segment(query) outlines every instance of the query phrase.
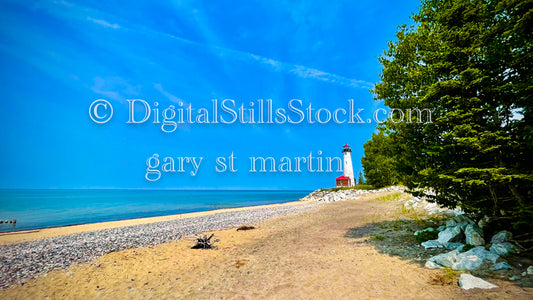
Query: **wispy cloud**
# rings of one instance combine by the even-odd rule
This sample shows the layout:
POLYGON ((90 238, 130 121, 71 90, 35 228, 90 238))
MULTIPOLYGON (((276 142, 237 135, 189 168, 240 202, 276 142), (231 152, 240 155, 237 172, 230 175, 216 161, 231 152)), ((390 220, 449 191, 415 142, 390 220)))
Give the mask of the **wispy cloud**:
MULTIPOLYGON (((180 98, 166 91, 161 84, 157 83, 154 83, 153 85, 155 89, 165 96, 166 97, 172 102, 176 103, 181 107, 186 107, 191 103, 187 103, 180 98)), ((178 123, 177 125, 180 131, 191 131, 191 126, 189 123, 185 122, 186 123, 178 123)))
POLYGON ((110 28, 115 29, 117 29, 121 27, 117 24, 112 24, 106 21, 100 19, 96 19, 91 17, 87 17, 87 21, 88 20, 99 25, 110 28))
MULTIPOLYGON (((268 67, 275 72, 281 72, 294 75, 300 78, 316 80, 332 84, 346 87, 368 89, 372 88, 373 84, 367 81, 355 79, 301 65, 280 61, 248 52, 194 41, 171 34, 159 31, 139 25, 127 26, 120 25, 118 22, 108 22, 103 19, 118 19, 108 13, 104 13, 92 8, 88 8, 62 1, 53 3, 54 4, 70 11, 68 18, 73 18, 77 12, 77 18, 109 28, 126 30, 148 35, 153 35, 171 39, 184 43, 212 50, 212 53, 222 58, 228 58, 244 61, 248 61, 261 64, 268 67)), ((203 33, 211 37, 209 40, 213 40, 212 35, 208 29, 202 28, 203 33)), ((65 12, 59 13, 52 9, 51 12, 55 12, 59 17, 66 18, 65 12)))
POLYGON ((368 89, 372 88, 373 84, 366 81, 348 78, 337 74, 330 73, 320 70, 301 65, 294 64, 280 61, 271 58, 265 57, 251 53, 230 49, 219 47, 217 47, 220 51, 234 54, 237 58, 244 59, 250 59, 269 67, 273 70, 292 74, 301 78, 308 79, 312 79, 347 87, 368 89))
POLYGON ((283 65, 281 62, 268 58, 253 54, 249 54, 250 56, 250 57, 263 64, 268 65, 275 69, 280 70, 281 70, 283 65))
POLYGON ((165 96, 171 101, 175 103, 180 103, 184 104, 184 101, 180 98, 170 93, 165 90, 164 89, 161 84, 157 83, 154 83, 154 88, 165 96))
POLYGON ((292 65, 289 72, 296 74, 300 77, 305 78, 312 78, 318 80, 332 83, 350 87, 359 88, 371 88, 373 84, 362 80, 358 80, 344 77, 336 74, 329 73, 319 70, 299 65, 292 65))
POLYGON ((94 77, 94 85, 90 88, 94 92, 100 94, 106 97, 120 102, 125 103, 126 99, 129 98, 138 96, 140 94, 141 86, 137 85, 132 85, 126 80, 122 78, 118 77, 106 77, 108 78, 94 77))
MULTIPOLYGON (((216 46, 208 46, 210 47, 218 49, 220 56, 228 57, 229 56, 235 59, 253 61, 269 67, 273 70, 279 72, 289 73, 304 79, 312 79, 327 82, 329 83, 347 87, 369 89, 373 87, 372 83, 366 81, 349 78, 339 75, 312 68, 306 66, 279 61, 274 59, 247 52, 216 46)), ((176 37, 174 37, 181 40, 183 39, 176 37)))
POLYGON ((361 80, 353 79, 341 76, 341 75, 330 73, 301 65, 294 64, 283 62, 249 53, 245 53, 247 54, 256 61, 268 66, 275 70, 290 73, 304 79, 310 78, 316 80, 327 82, 343 86, 357 88, 372 88, 372 83, 361 80))

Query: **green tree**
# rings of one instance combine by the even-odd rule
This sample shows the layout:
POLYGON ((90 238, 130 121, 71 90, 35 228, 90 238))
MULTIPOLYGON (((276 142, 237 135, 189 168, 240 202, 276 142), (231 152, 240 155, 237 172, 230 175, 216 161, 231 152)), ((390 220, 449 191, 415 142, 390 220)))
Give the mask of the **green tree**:
POLYGON ((365 184, 365 179, 364 181, 363 173, 360 171, 358 175, 358 184, 361 185, 365 184))
MULTIPOLYGON (((474 217, 489 216, 501 226, 511 225, 522 234, 522 240, 532 240, 533 196, 533 98, 533 0, 424 0, 417 14, 413 16, 414 26, 400 26, 395 43, 390 41, 388 49, 380 59, 383 66, 380 82, 375 85, 374 94, 393 110, 393 118, 382 124, 389 132, 389 141, 395 157, 393 164, 404 184, 415 192, 415 188, 432 189, 435 193, 431 198, 439 204, 450 207, 460 206, 474 217), (417 115, 400 123, 401 113, 413 108, 432 110, 432 123, 423 124, 417 115)), ((375 134, 365 155, 367 161, 375 160, 374 155, 387 155, 389 149, 375 150, 373 144, 384 137, 375 134)), ((367 179, 380 177, 374 174, 367 173, 367 179)))
POLYGON ((365 156, 361 158, 361 162, 364 169, 367 184, 371 185, 378 188, 399 183, 398 176, 395 167, 394 153, 390 139, 390 138, 381 131, 377 134, 374 133, 371 140, 367 141, 364 145, 364 150, 365 156))

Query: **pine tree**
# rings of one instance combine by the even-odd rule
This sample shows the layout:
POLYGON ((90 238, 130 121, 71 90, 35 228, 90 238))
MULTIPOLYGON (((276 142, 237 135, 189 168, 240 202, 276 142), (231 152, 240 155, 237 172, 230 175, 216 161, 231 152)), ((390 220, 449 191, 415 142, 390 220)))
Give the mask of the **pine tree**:
POLYGON ((399 182, 397 173, 395 169, 395 155, 389 137, 384 134, 382 130, 377 134, 374 133, 371 140, 367 141, 364 145, 365 156, 360 159, 365 172, 365 176, 368 184, 373 186, 379 188, 396 184, 399 182))
MULTIPOLYGON (((424 0, 418 13, 413 16, 416 26, 401 26, 397 34, 397 42, 389 42, 389 48, 380 59, 383 66, 381 80, 374 88, 376 99, 383 100, 388 107, 395 110, 394 119, 383 124, 389 134, 385 137, 394 155, 393 167, 404 184, 412 189, 419 188, 431 189, 436 192, 432 199, 442 205, 450 207, 460 206, 474 217, 489 216, 501 226, 512 225, 523 240, 532 240, 533 196, 533 18, 533 0, 424 0), (399 122, 401 113, 413 108, 430 109, 432 113, 431 123, 424 123, 420 116, 412 115, 412 119, 399 122)), ((374 151, 374 147, 365 145, 365 156, 367 161, 377 160, 376 155, 388 156, 390 149, 374 151)), ((370 144, 383 143, 383 136, 374 135, 370 144)), ((369 184, 373 175, 365 166, 365 170, 369 184)))

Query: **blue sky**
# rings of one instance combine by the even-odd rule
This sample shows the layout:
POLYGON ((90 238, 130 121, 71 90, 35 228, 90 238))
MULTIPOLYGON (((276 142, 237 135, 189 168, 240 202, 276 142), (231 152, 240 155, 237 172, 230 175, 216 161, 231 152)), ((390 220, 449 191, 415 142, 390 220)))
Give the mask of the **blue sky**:
POLYGON ((322 157, 341 157, 342 145, 351 144, 355 172, 359 171, 364 142, 369 139, 376 126, 374 122, 367 124, 192 124, 180 125, 175 132, 165 133, 154 123, 128 124, 128 99, 144 99, 149 103, 158 102, 162 109, 180 102, 198 108, 210 108, 212 99, 232 99, 238 104, 246 105, 259 99, 271 99, 275 107, 286 107, 290 99, 300 99, 304 104, 326 109, 347 108, 349 99, 354 99, 356 107, 366 110, 361 115, 367 116, 383 104, 374 101, 369 89, 378 81, 381 68, 377 58, 393 38, 399 24, 410 23, 409 17, 419 6, 418 1, 174 1, 160 3, 125 1, 26 1, 0 1, 0 57, 1 67, 0 142, 0 188, 168 188, 211 189, 314 189, 333 186, 337 172, 250 173, 249 157, 259 156, 276 158, 315 155, 322 150, 322 157), (155 153, 162 157, 204 157, 195 177, 186 173, 163 174, 160 180, 153 182, 146 181, 146 160, 155 153), (106 124, 95 124, 88 115, 89 105, 97 99, 106 99, 114 108, 113 118, 106 124), (237 172, 215 172, 215 158, 235 154, 237 172))

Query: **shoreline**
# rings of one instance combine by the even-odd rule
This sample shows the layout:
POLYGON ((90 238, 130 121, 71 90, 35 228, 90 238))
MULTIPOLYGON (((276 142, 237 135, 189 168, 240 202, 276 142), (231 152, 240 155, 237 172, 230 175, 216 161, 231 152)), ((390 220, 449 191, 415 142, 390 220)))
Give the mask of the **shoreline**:
MULTIPOLYGON (((491 290, 463 290, 457 286, 457 274, 453 275, 452 284, 442 285, 433 280, 446 275, 444 271, 425 268, 420 261, 419 246, 412 248, 413 230, 422 228, 412 212, 403 210, 404 203, 396 197, 383 197, 396 193, 392 191, 362 196, 352 200, 321 204, 288 205, 215 214, 199 217, 77 234, 4 246, 0 246, 0 255, 5 263, 0 265, 0 298, 13 299, 81 299, 90 298, 119 299, 172 298, 201 299, 228 298, 265 299, 278 298, 289 299, 305 297, 315 299, 335 298, 348 299, 356 295, 363 299, 389 299, 408 298, 455 299, 476 298, 531 299, 532 289, 519 286, 514 282, 494 277, 487 279, 499 288, 491 290), (192 241, 181 238, 195 232, 214 233, 219 241, 213 250, 191 249, 192 241), (237 231, 234 226, 239 223, 256 226, 255 230, 237 231), (384 230, 391 231, 383 240, 373 239, 384 230)), ((421 216, 427 216, 422 209, 421 216)))
POLYGON ((398 191, 389 190, 324 204, 298 201, 281 204, 235 209, 231 212, 209 211, 200 216, 184 218, 80 233, 0 246, 0 298, 27 299, 61 298, 70 299, 96 298, 115 299, 177 298, 211 299, 216 298, 299 298, 306 296, 314 299, 358 297, 372 299, 421 298, 442 299, 486 298, 531 299, 533 290, 500 277, 489 277, 489 281, 499 287, 492 290, 462 290, 457 284, 458 274, 452 274, 451 283, 445 285, 434 280, 448 276, 443 270, 425 268, 421 260, 420 245, 413 246, 413 231, 424 227, 419 220, 428 216, 424 208, 417 212, 404 210, 404 201, 398 201, 398 191), (184 238, 198 233, 215 234, 218 241, 213 250, 192 249, 193 242, 184 238), (236 226, 255 225, 255 230, 237 231, 236 226))
POLYGON ((28 232, 12 236, 4 236, 4 241, 9 240, 13 243, 0 245, 0 290, 16 285, 22 285, 28 281, 55 269, 66 269, 72 266, 88 262, 107 254, 124 250, 151 247, 180 240, 184 237, 210 231, 223 230, 244 225, 255 225, 269 219, 303 212, 315 209, 318 204, 307 202, 299 201, 280 204, 238 208, 195 213, 186 215, 179 215, 142 219, 55 228, 42 232, 28 232))
POLYGON ((124 227, 162 222, 206 216, 217 214, 257 209, 266 208, 271 208, 298 205, 311 204, 315 201, 307 201, 297 200, 289 202, 248 206, 229 208, 222 208, 211 210, 168 215, 152 217, 146 217, 121 220, 90 223, 83 224, 65 225, 36 229, 6 232, 0 232, 0 246, 5 245, 10 245, 25 242, 75 234, 124 227))

